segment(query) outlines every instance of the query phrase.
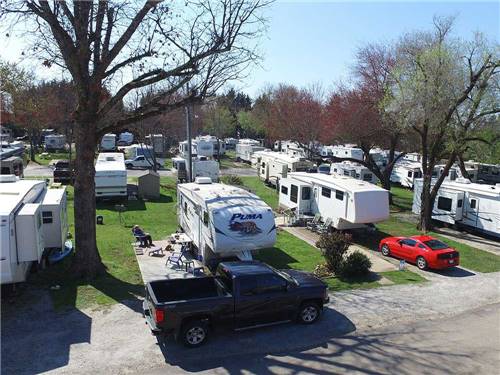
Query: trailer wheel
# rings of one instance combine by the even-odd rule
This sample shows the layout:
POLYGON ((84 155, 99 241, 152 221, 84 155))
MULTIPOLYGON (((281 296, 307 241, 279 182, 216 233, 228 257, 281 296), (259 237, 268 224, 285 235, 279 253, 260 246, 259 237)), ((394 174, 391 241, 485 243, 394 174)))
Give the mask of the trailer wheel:
POLYGON ((198 347, 202 345, 207 341, 208 335, 208 324, 201 320, 194 320, 185 324, 182 329, 181 333, 180 338, 185 346, 191 348, 198 347))

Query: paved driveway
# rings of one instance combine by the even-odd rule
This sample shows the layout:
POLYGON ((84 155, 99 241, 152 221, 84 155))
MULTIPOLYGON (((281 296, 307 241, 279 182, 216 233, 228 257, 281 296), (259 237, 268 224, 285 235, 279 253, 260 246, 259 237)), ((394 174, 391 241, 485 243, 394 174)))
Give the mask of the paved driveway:
MULTIPOLYGON (((146 372, 161 368, 169 373, 182 370, 195 371, 216 369, 223 363, 230 363, 235 372, 239 365, 239 358, 243 353, 254 358, 268 368, 273 367, 274 361, 267 362, 270 355, 274 358, 292 356, 284 362, 294 363, 299 370, 301 359, 322 362, 321 357, 328 355, 335 359, 335 351, 344 346, 343 351, 362 352, 368 341, 377 339, 375 329, 386 327, 396 328, 395 334, 404 335, 416 321, 425 322, 435 319, 447 319, 454 322, 454 316, 489 304, 500 303, 499 288, 499 274, 480 274, 468 277, 445 277, 419 285, 396 286, 331 294, 332 303, 326 310, 322 320, 314 326, 302 326, 291 324, 237 333, 216 333, 211 337, 210 344, 195 350, 187 350, 169 339, 161 346, 149 332, 140 312, 141 300, 130 301, 101 310, 74 310, 64 313, 57 313, 52 310, 46 294, 41 292, 30 297, 28 307, 17 311, 15 303, 2 310, 2 369, 4 373, 31 374, 46 371, 72 374, 146 372), (311 350, 321 354, 302 357, 294 357, 295 353, 311 350), (361 342, 356 343, 359 333, 361 342)), ((385 341, 381 340, 377 350, 384 351, 385 341)), ((359 366, 354 357, 346 362, 359 366)), ((463 327, 456 323, 455 328, 460 331, 463 327)), ((424 350, 424 341, 418 350, 424 350)), ((421 341, 426 338, 422 330, 421 341)))

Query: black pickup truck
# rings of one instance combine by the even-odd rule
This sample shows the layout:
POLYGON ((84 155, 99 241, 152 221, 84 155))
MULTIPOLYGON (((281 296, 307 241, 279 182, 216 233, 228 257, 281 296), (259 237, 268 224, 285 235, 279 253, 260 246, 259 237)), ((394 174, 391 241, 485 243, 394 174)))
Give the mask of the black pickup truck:
POLYGON ((69 160, 58 160, 54 165, 53 178, 55 182, 59 182, 63 184, 72 184, 74 180, 74 170, 69 160))
POLYGON ((144 315, 153 334, 160 335, 173 334, 177 340, 189 347, 197 347, 205 342, 211 329, 224 326, 237 330, 258 327, 295 320, 304 324, 311 324, 318 320, 322 311, 323 305, 329 302, 327 285, 311 274, 293 270, 277 270, 263 263, 255 261, 223 262, 218 265, 215 276, 195 278, 158 280, 146 284, 146 297, 143 303, 144 315))

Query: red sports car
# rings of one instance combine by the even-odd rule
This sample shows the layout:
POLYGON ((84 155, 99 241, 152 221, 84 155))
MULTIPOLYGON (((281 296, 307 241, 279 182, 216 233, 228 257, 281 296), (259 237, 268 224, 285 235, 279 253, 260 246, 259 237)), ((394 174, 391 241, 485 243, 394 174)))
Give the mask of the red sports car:
POLYGON ((459 265, 459 253, 455 250, 444 243, 430 236, 422 236, 402 237, 389 237, 382 239, 379 245, 379 249, 384 256, 393 256, 416 264, 418 268, 423 270, 427 268, 438 269, 443 269, 459 265))

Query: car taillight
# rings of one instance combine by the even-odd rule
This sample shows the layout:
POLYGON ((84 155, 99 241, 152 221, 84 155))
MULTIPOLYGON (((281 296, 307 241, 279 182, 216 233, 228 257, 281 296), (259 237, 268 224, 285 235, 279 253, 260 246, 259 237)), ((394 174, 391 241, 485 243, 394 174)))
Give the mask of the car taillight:
POLYGON ((155 312, 155 321, 158 323, 163 321, 164 319, 164 311, 160 309, 156 309, 155 312))
POLYGON ((446 253, 438 254, 437 258, 440 259, 450 259, 455 258, 459 256, 459 253, 455 251, 454 252, 450 252, 446 253))

